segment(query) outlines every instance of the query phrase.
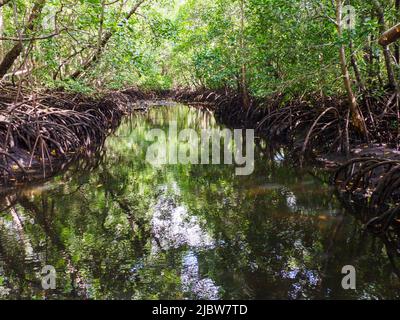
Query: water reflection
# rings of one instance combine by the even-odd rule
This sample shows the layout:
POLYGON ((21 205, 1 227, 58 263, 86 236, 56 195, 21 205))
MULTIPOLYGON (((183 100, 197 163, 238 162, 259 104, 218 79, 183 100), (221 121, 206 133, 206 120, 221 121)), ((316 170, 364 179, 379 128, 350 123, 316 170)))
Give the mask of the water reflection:
POLYGON ((219 300, 219 287, 215 285, 212 279, 208 278, 201 278, 199 267, 199 262, 197 257, 195 253, 189 251, 183 258, 183 264, 181 277, 182 287, 184 291, 189 293, 191 299, 219 300))
POLYGON ((343 210, 322 175, 294 170, 287 166, 283 150, 272 154, 262 142, 257 150, 256 171, 252 176, 235 176, 235 166, 189 165, 165 166, 156 168, 145 162, 146 132, 155 127, 167 130, 169 121, 176 120, 181 128, 205 129, 219 127, 210 113, 181 106, 153 109, 148 113, 135 116, 125 122, 114 136, 108 139, 105 151, 91 166, 77 164, 64 174, 38 185, 2 191, 0 221, 0 297, 4 299, 24 298, 123 299, 273 299, 301 299, 324 298, 332 299, 381 298, 400 298, 400 290, 397 265, 398 256, 391 243, 364 232, 354 217, 343 210), (40 285, 40 271, 43 266, 51 264, 57 269, 57 290, 44 292, 40 285), (341 268, 349 263, 357 268, 357 291, 346 291, 341 288, 341 268))
POLYGON ((167 250, 173 248, 179 248, 186 245, 192 248, 205 248, 213 246, 213 241, 207 233, 199 224, 198 217, 190 215, 184 206, 177 206, 175 202, 170 198, 161 197, 153 210, 153 216, 151 220, 152 231, 154 236, 152 249, 156 252, 160 250, 167 250))

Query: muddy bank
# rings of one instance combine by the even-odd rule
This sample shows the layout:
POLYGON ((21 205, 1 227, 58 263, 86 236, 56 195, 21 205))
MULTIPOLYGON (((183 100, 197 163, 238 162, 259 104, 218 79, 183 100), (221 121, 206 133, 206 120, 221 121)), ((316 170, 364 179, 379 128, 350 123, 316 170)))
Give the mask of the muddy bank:
POLYGON ((82 156, 90 158, 101 150, 107 136, 118 127, 123 116, 137 110, 142 110, 147 107, 139 101, 156 98, 153 93, 146 93, 133 89, 106 93, 99 97, 91 97, 80 94, 74 94, 62 92, 28 92, 24 90, 19 91, 15 88, 7 87, 0 89, 0 184, 5 185, 32 180, 49 177, 66 167, 71 162, 82 156))

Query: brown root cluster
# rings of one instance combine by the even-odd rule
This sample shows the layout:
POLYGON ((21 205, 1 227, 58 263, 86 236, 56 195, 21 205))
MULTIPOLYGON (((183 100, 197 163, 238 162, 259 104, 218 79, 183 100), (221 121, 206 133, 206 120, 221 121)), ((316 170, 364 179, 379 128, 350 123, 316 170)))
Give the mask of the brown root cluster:
POLYGON ((362 220, 368 228, 379 233, 387 233, 392 229, 400 230, 400 160, 368 157, 363 157, 350 160, 341 166, 336 172, 333 177, 333 182, 337 185, 340 195, 346 202, 363 208, 365 214, 362 220))
MULTIPOLYGON (((305 158, 312 159, 319 153, 330 153, 345 152, 349 143, 348 139, 349 117, 344 101, 339 99, 326 97, 317 97, 299 98, 286 101, 282 94, 278 94, 267 99, 253 99, 250 108, 244 109, 241 98, 238 94, 223 92, 208 92, 200 92, 187 93, 177 96, 179 100, 213 104, 216 116, 221 122, 230 126, 239 127, 254 128, 260 136, 275 144, 279 142, 290 146, 293 153, 300 156, 296 159, 301 161, 305 158)), ((362 140, 356 133, 351 136, 358 141, 362 140)))
POLYGON ((63 92, 54 92, 28 93, 12 88, 2 88, 0 95, 0 183, 2 184, 29 179, 39 173, 44 177, 51 175, 61 167, 80 156, 94 154, 101 149, 108 134, 114 130, 120 123, 122 116, 136 108, 134 102, 141 99, 145 99, 146 95, 133 90, 109 93, 100 98, 93 98, 78 94, 71 94, 63 92))
POLYGON ((351 148, 362 143, 385 143, 397 148, 400 132, 398 121, 400 116, 399 107, 399 98, 396 94, 388 93, 381 96, 365 94, 360 102, 360 109, 369 132, 367 138, 359 134, 357 128, 352 127, 347 99, 340 97, 329 97, 321 95, 311 95, 288 99, 282 94, 278 94, 262 99, 253 98, 248 109, 243 108, 241 96, 237 93, 226 91, 185 91, 175 94, 176 100, 195 103, 209 104, 213 108, 220 121, 228 125, 240 127, 256 128, 260 135, 270 141, 280 141, 291 145, 291 149, 302 158, 314 159, 317 154, 341 153, 345 154, 350 152, 351 148))
POLYGON ((254 128, 260 136, 274 144, 278 141, 285 144, 291 152, 291 158, 302 165, 305 160, 313 160, 319 156, 336 155, 332 184, 336 185, 342 200, 345 200, 347 206, 357 205, 358 211, 366 212, 362 219, 366 226, 375 232, 386 234, 395 230, 400 232, 400 157, 396 151, 399 147, 400 128, 399 123, 399 96, 391 92, 380 96, 364 94, 359 106, 368 130, 368 137, 361 136, 351 123, 347 99, 321 96, 303 97, 286 101, 284 95, 278 94, 267 99, 253 99, 250 108, 244 109, 239 95, 233 93, 204 91, 180 94, 179 100, 206 103, 212 105, 219 120, 228 126, 254 128), (374 146, 383 145, 394 152, 384 152, 380 155, 374 154, 355 155, 354 150, 361 145, 366 145, 366 149, 372 150, 374 146))

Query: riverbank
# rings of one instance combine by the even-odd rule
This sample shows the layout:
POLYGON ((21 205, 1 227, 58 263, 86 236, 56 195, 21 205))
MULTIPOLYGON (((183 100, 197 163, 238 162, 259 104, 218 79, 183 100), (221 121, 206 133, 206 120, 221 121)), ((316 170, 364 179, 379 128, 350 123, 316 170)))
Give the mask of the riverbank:
POLYGON ((150 106, 140 101, 166 99, 191 104, 212 110, 220 123, 237 128, 254 128, 258 136, 267 140, 272 147, 285 146, 294 165, 301 166, 306 163, 329 170, 332 174, 332 184, 336 186, 340 197, 349 205, 357 204, 370 212, 365 224, 381 232, 386 232, 391 224, 396 221, 400 211, 400 154, 397 150, 398 139, 397 126, 387 124, 398 120, 393 97, 384 98, 366 101, 362 110, 368 113, 367 122, 370 129, 368 141, 363 140, 350 125, 345 99, 313 96, 286 101, 281 95, 262 100, 253 99, 248 109, 244 109, 240 95, 228 92, 200 91, 179 91, 143 92, 136 89, 108 92, 96 97, 60 92, 26 92, 4 87, 0 95, 0 172, 1 184, 7 185, 49 177, 66 168, 68 164, 81 157, 92 158, 99 154, 108 135, 118 127, 123 116, 139 110, 145 110, 150 106))
POLYGON ((399 127, 399 106, 398 97, 392 93, 377 97, 366 96, 360 105, 369 132, 366 140, 351 126, 346 98, 337 97, 315 96, 301 97, 287 101, 280 95, 266 99, 253 99, 248 109, 243 108, 242 100, 239 95, 225 92, 202 91, 204 92, 184 92, 175 94, 178 101, 200 103, 213 109, 218 120, 231 127, 254 128, 258 136, 264 138, 273 146, 285 146, 289 151, 289 156, 295 166, 303 166, 306 162, 327 170, 332 174, 331 182, 336 188, 338 195, 346 206, 357 212, 363 211, 361 220, 376 233, 387 233, 393 231, 397 234, 400 228, 400 176, 399 127))
POLYGON ((22 90, 12 87, 3 87, 0 91, 0 158, 0 183, 5 185, 33 180, 39 178, 48 178, 59 171, 75 159, 83 156, 90 157, 101 149, 107 136, 118 127, 123 116, 137 110, 142 110, 146 106, 136 103, 141 100, 155 98, 154 94, 142 92, 132 89, 104 93, 97 97, 54 91, 35 92, 22 90))
POLYGON ((391 93, 381 97, 366 97, 360 105, 363 112, 368 130, 368 138, 362 137, 350 123, 346 97, 331 97, 316 95, 304 96, 288 100, 282 94, 262 99, 252 99, 249 107, 245 110, 240 95, 231 92, 213 91, 175 92, 175 100, 187 103, 198 103, 205 104, 214 110, 219 120, 228 126, 252 128, 256 130, 258 134, 270 142, 288 145, 296 157, 292 158, 298 163, 319 161, 328 164, 333 161, 333 167, 337 167, 346 162, 346 160, 362 154, 375 154, 380 156, 382 152, 389 155, 395 152, 399 145, 400 128, 397 126, 398 116, 395 96, 391 93))
MULTIPOLYGON (((393 271, 398 265, 398 258, 392 263, 387 254, 392 248, 378 238, 364 231, 357 219, 346 211, 332 194, 332 188, 325 183, 325 173, 316 176, 269 155, 265 148, 255 147, 255 171, 252 175, 237 177, 231 165, 199 165, 183 164, 159 168, 146 161, 146 147, 152 143, 144 140, 145 133, 155 129, 168 130, 169 123, 176 122, 179 130, 190 126, 200 137, 201 129, 222 130, 226 127, 214 120, 214 114, 181 104, 171 107, 157 107, 125 117, 116 131, 107 138, 99 165, 87 171, 73 164, 64 172, 46 182, 30 183, 0 196, 0 216, 1 260, 6 280, 3 284, 8 298, 85 299, 132 299, 143 298, 178 299, 211 298, 232 299, 304 297, 297 289, 297 284, 304 286, 311 269, 312 279, 306 287, 307 297, 323 298, 329 288, 329 298, 341 299, 358 298, 367 294, 387 298, 398 296, 399 286, 393 286, 393 271), (57 266, 57 289, 47 293, 43 291, 37 273, 44 265, 57 266), (343 276, 340 271, 344 264, 353 264, 357 269, 359 290, 345 291, 339 285, 343 276), (294 272, 298 275, 295 279, 288 279, 288 265, 295 260, 294 272), (333 278, 330 282, 319 284, 328 277, 333 278), (377 272, 368 272, 372 264, 377 272)), ((177 141, 166 142, 176 145, 177 141)))

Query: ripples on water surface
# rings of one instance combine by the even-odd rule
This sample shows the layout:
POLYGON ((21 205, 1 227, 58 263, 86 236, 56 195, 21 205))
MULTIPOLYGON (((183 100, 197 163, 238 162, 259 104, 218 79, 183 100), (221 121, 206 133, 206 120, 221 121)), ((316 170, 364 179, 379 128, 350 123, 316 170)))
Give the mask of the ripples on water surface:
POLYGON ((223 165, 185 165, 154 167, 145 161, 145 134, 152 128, 168 129, 169 120, 177 120, 179 128, 219 128, 211 114, 184 106, 152 108, 150 112, 126 119, 114 136, 108 138, 105 151, 99 164, 90 170, 73 170, 35 187, 20 188, 18 192, 6 191, 0 196, 2 210, 0 214, 0 298, 5 299, 25 298, 158 299, 225 299, 400 298, 400 286, 395 258, 389 259, 385 245, 381 240, 363 232, 359 223, 342 209, 328 185, 319 177, 286 166, 283 154, 271 154, 264 148, 257 146, 255 172, 250 176, 235 176, 235 166, 223 165), (57 270, 57 289, 44 293, 39 279, 41 267, 52 264, 57 270), (354 265, 357 270, 357 291, 344 291, 341 286, 341 268, 346 265, 354 265))

